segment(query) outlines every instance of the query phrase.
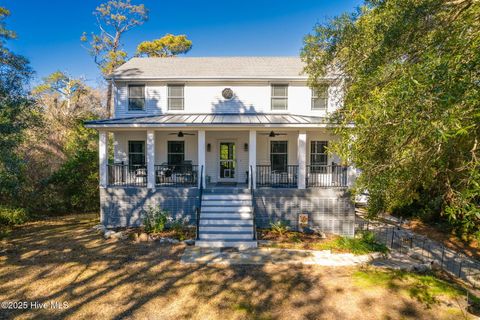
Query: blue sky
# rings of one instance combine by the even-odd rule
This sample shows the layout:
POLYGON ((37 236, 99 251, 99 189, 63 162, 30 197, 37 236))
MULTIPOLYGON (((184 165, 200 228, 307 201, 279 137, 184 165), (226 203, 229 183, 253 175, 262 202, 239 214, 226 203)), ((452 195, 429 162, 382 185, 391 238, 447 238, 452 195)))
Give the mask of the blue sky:
MULTIPOLYGON (((126 34, 123 42, 128 53, 133 56, 137 43, 161 37, 166 33, 185 34, 193 41, 193 47, 187 56, 244 56, 248 55, 261 56, 284 56, 299 55, 303 36, 311 31, 315 24, 346 11, 351 11, 361 4, 360 0, 335 1, 331 0, 301 0, 271 1, 255 0, 222 1, 212 0, 196 1, 192 0, 174 1, 150 0, 132 0, 133 3, 144 3, 149 10, 149 21, 126 34)), ((0 6, 6 6, 11 12, 11 16, 7 19, 7 27, 17 32, 18 39, 7 43, 10 49, 27 57, 36 72, 36 81, 56 70, 63 70, 76 77, 84 77, 92 85, 99 83, 101 76, 92 59, 81 45, 79 38, 83 31, 98 31, 92 13, 97 5, 105 1, 83 0, 2 0, 0 6)))

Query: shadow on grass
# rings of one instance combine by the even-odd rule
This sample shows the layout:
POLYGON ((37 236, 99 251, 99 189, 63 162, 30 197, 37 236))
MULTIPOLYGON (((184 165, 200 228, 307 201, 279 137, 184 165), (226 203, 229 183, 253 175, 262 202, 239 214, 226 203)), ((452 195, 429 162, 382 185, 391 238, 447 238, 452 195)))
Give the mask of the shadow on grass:
MULTIPOLYGON (((99 234, 92 230, 92 226, 97 223, 94 216, 83 216, 33 223, 17 229, 3 242, 0 251, 0 300, 41 301, 68 302, 69 307, 64 309, 2 310, 0 317, 13 318, 19 316, 39 319, 50 318, 106 318, 110 319, 143 318, 177 319, 200 318, 297 318, 304 319, 335 318, 355 318, 344 299, 348 299, 350 292, 360 292, 350 282, 351 272, 338 277, 332 282, 330 274, 312 266, 272 265, 247 265, 227 266, 186 265, 179 263, 184 245, 168 246, 153 242, 135 244, 125 241, 104 240, 99 234)), ((385 313, 394 316, 399 313, 406 317, 421 317, 416 304, 406 299, 401 299, 385 313)), ((364 305, 368 305, 368 298, 362 297, 364 305)))

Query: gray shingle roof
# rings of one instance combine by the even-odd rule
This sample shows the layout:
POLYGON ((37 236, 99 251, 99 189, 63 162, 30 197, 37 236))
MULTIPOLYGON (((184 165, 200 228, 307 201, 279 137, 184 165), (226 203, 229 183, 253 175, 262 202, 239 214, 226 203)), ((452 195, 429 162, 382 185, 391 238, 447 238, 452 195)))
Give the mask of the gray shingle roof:
POLYGON ((287 114, 274 114, 260 113, 250 114, 246 113, 242 114, 236 114, 223 113, 219 114, 168 114, 152 116, 96 120, 85 122, 86 126, 95 128, 104 127, 135 127, 150 126, 159 127, 180 126, 178 125, 187 126, 245 126, 268 127, 276 125, 282 126, 286 125, 304 127, 323 125, 328 123, 327 119, 323 117, 318 117, 287 114))
POLYGON ((112 75, 115 79, 214 79, 223 79, 227 78, 236 79, 242 78, 249 79, 306 79, 307 77, 303 72, 304 64, 299 57, 176 57, 172 58, 132 58, 113 72, 112 75))

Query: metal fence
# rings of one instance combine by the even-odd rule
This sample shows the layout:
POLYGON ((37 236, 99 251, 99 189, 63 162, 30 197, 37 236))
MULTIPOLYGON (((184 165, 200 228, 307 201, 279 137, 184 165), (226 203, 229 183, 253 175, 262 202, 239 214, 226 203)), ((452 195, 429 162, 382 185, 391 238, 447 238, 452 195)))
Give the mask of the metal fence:
POLYGON ((383 223, 369 221, 357 218, 355 228, 356 232, 367 231, 373 232, 379 242, 384 244, 390 249, 408 255, 413 258, 427 262, 436 267, 454 276, 459 278, 476 287, 480 287, 480 261, 457 252, 449 248, 442 244, 423 236, 414 233, 399 226, 394 226, 383 223))
POLYGON ((186 164, 180 165, 155 165, 155 177, 157 186, 187 187, 192 187, 197 186, 198 182, 198 165, 186 164))
POLYGON ((139 165, 112 164, 107 164, 108 186, 125 186, 146 187, 147 183, 147 169, 145 166, 139 165))
POLYGON ((272 166, 268 165, 256 165, 256 183, 257 187, 287 188, 297 188, 298 170, 298 165, 286 165, 283 170, 272 170, 272 166))
POLYGON ((322 187, 326 188, 335 187, 339 188, 347 186, 347 171, 348 167, 344 166, 334 165, 307 165, 306 184, 307 187, 322 187))

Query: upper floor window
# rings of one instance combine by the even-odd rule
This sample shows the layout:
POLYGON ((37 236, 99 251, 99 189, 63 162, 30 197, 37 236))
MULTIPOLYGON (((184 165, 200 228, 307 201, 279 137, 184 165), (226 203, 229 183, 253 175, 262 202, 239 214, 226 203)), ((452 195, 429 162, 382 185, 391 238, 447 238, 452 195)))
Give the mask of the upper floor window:
POLYGON ((183 110, 184 108, 184 85, 168 85, 168 110, 183 110))
POLYGON ((276 84, 271 86, 271 109, 274 110, 287 110, 288 108, 288 85, 280 85, 276 84))
POLYGON ((128 110, 131 111, 141 111, 145 110, 145 85, 129 85, 128 88, 128 110))
POLYGON ((325 85, 312 89, 312 102, 311 106, 312 110, 327 110, 328 106, 328 85, 325 85))

